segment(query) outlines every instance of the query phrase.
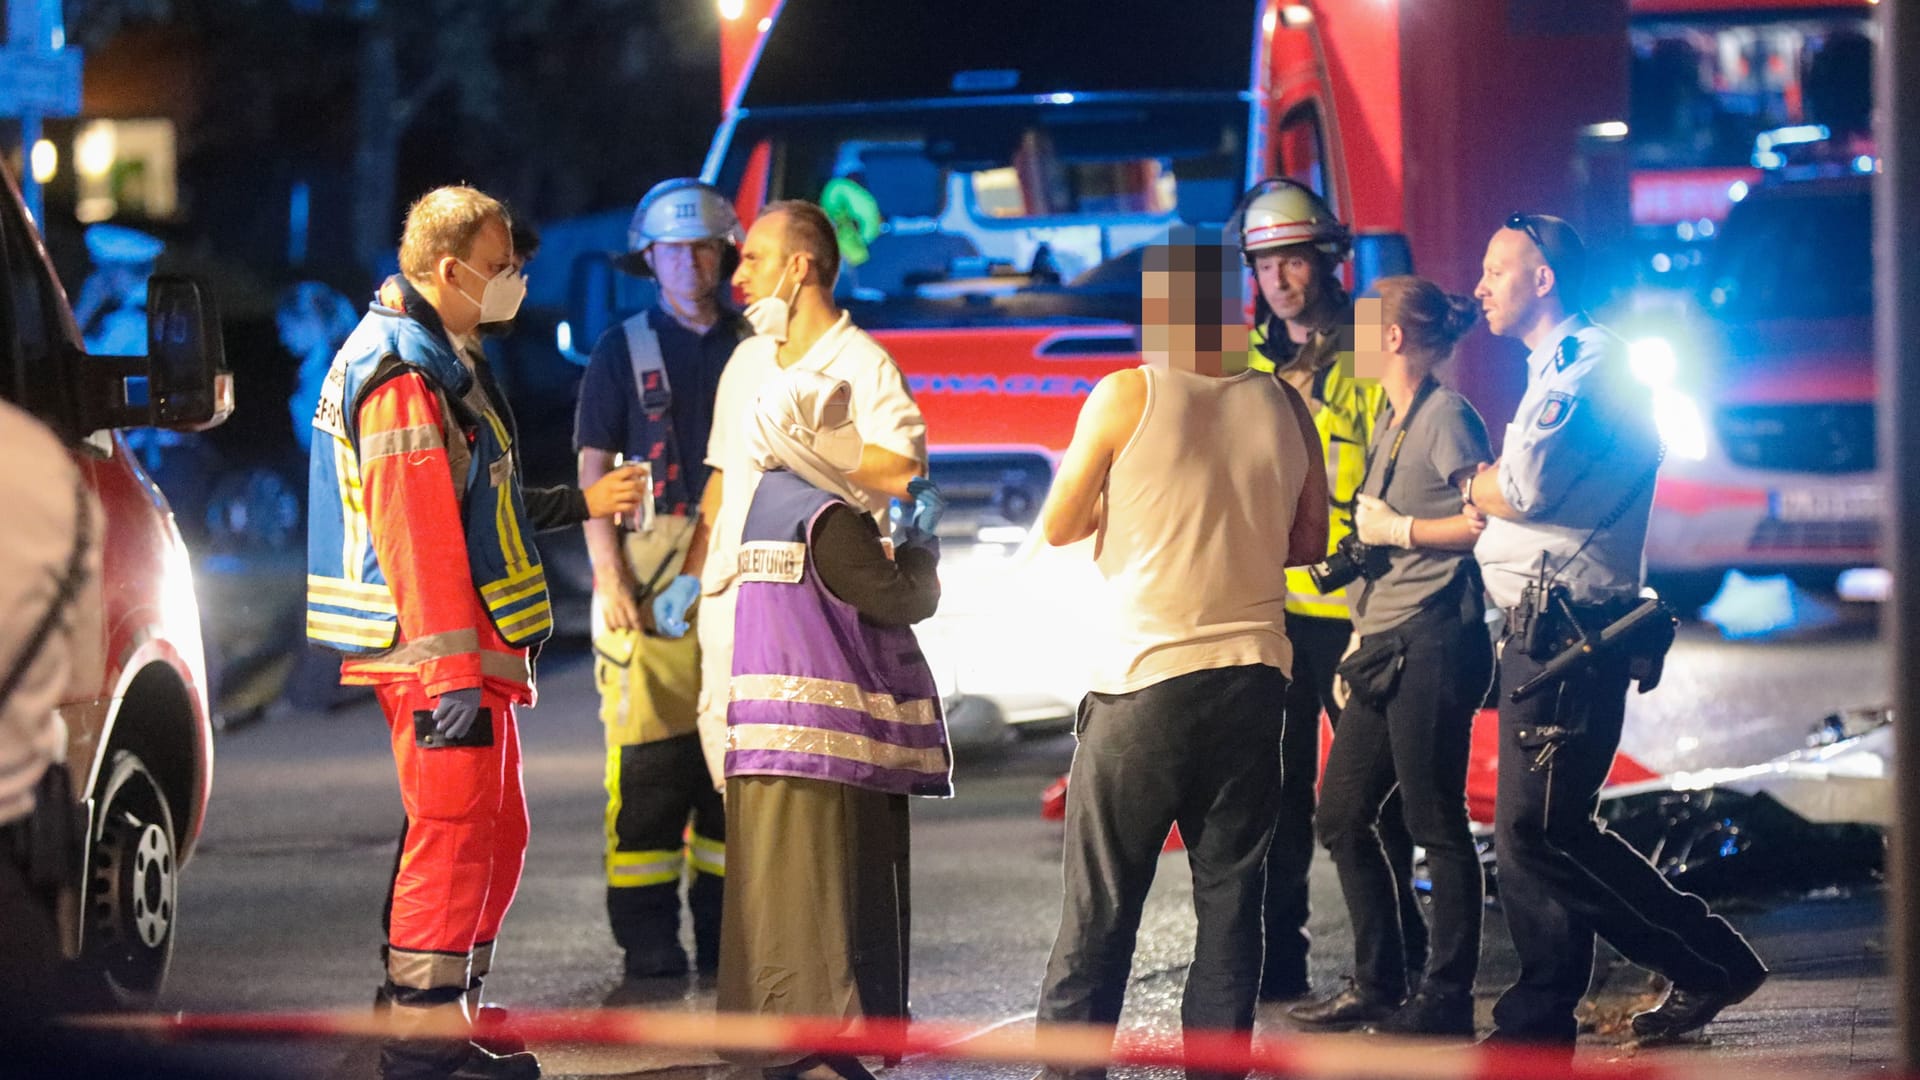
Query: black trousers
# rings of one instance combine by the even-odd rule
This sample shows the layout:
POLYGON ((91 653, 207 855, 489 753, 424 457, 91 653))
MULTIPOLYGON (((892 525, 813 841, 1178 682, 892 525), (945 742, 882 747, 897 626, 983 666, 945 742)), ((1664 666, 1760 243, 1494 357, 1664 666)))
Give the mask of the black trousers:
POLYGON ((54 898, 44 889, 33 884, 18 857, 16 835, 26 829, 22 823, 0 828, 0 1011, 13 1018, 37 1017, 56 1011, 61 1003, 52 992, 56 986, 66 995, 66 976, 62 969, 62 948, 55 917, 54 898))
MULTIPOLYGON (((1420 616, 1382 636, 1402 648, 1404 666, 1392 693, 1378 702, 1353 694, 1328 758, 1317 820, 1319 836, 1335 862, 1353 929, 1357 982, 1376 997, 1400 999, 1421 974, 1408 969, 1398 882, 1383 842, 1381 826, 1390 796, 1398 792, 1411 839, 1426 850, 1432 880, 1431 955, 1424 986, 1442 993, 1470 993, 1477 970, 1484 894, 1482 872, 1472 838, 1465 796, 1473 719, 1492 675, 1493 652, 1484 621, 1450 611, 1420 616)), ((1362 645, 1384 643, 1369 637, 1362 645)))
POLYGON ((608 914, 615 941, 637 962, 682 956, 679 934, 682 866, 691 861, 687 905, 693 920, 698 966, 709 970, 718 964, 725 873, 713 873, 711 845, 724 844, 726 833, 724 802, 712 783, 697 734, 610 749, 606 781, 610 795, 608 914), (691 820, 695 843, 689 845, 684 836, 691 820))
POLYGON ((1037 1017, 1043 1022, 1118 1023, 1143 907, 1168 831, 1177 822, 1187 847, 1198 928, 1181 1014, 1185 1028, 1251 1032, 1260 971, 1262 864, 1272 826, 1279 770, 1279 723, 1270 703, 1285 692, 1286 679, 1277 668, 1254 665, 1189 673, 1126 695, 1088 694, 1081 707, 1066 810, 1063 917, 1042 987, 1037 1017))
POLYGON ((1539 672, 1541 665, 1508 642, 1501 653, 1500 736, 1496 831, 1501 901, 1522 966, 1518 981, 1498 1001, 1493 1014, 1497 1031, 1507 1037, 1572 1044, 1576 1033, 1573 1011, 1591 980, 1596 932, 1630 961, 1691 990, 1716 990, 1759 973, 1761 962, 1744 938, 1697 897, 1674 889, 1650 863, 1597 819, 1598 793, 1618 748, 1630 681, 1624 657, 1611 657, 1560 685, 1517 705, 1507 699, 1511 691, 1539 672), (1555 721, 1585 730, 1566 740, 1536 769, 1540 751, 1519 746, 1517 732, 1555 721))
MULTIPOLYGON (((1320 759, 1320 715, 1323 710, 1337 728, 1343 712, 1332 696, 1334 673, 1350 641, 1352 625, 1348 620, 1286 614, 1286 628, 1293 647, 1293 676, 1283 700, 1282 777, 1274 831, 1266 864, 1265 928, 1266 948, 1262 987, 1271 994, 1304 990, 1308 981, 1309 876, 1315 848, 1314 818, 1320 759)), ((1396 793, 1383 810, 1379 830, 1394 877, 1408 967, 1423 969, 1427 953, 1427 931, 1412 884, 1413 844, 1396 793)))

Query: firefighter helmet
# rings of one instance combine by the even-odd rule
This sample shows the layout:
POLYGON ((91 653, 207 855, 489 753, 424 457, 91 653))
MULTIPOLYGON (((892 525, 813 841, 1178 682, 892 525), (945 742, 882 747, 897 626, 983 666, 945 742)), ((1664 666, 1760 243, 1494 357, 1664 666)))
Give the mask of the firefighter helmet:
POLYGON ((1301 244, 1312 244, 1318 250, 1337 259, 1346 257, 1351 248, 1351 232, 1337 218, 1323 199, 1307 186, 1288 178, 1270 178, 1257 183, 1242 199, 1237 214, 1242 255, 1250 265, 1256 254, 1301 244))
POLYGON ((742 241, 740 222, 730 202, 717 188, 694 178, 677 178, 660 182, 648 191, 636 207, 628 229, 628 251, 619 261, 621 268, 643 275, 650 273, 642 255, 655 242, 688 243, 711 239, 721 240, 736 250, 742 241))

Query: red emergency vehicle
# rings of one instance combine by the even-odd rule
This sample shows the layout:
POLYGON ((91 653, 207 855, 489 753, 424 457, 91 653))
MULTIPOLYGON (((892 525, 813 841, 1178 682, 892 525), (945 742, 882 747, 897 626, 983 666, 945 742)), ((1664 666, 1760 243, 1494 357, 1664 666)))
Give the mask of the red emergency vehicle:
MULTIPOLYGON (((721 4, 725 113, 702 174, 736 196, 745 218, 771 198, 819 199, 861 233, 868 257, 842 271, 841 300, 899 361, 927 418, 933 472, 954 503, 945 531, 1017 549, 1039 505, 1085 394, 1103 373, 1137 361, 1139 250, 1181 224, 1220 236, 1242 191, 1263 175, 1289 175, 1319 190, 1356 230, 1355 283, 1413 267, 1459 293, 1472 290, 1489 235, 1515 210, 1553 211, 1575 220, 1600 247, 1626 234, 1626 2, 1565 5, 1549 0, 1314 0, 1210 0, 1206 4, 1072 0, 905 4, 882 0, 729 0, 721 4)), ((951 687, 998 701, 1012 720, 1065 717, 1085 684, 1069 652, 1076 635, 1031 616, 1037 609, 1074 611, 1072 596, 1037 602, 1033 589, 1072 590, 1053 573, 1010 591, 1005 568, 993 565, 963 587, 949 580, 950 604, 925 634, 930 656, 951 655, 951 687)), ((1451 372, 1490 418, 1509 414, 1525 378, 1517 349, 1477 334, 1451 372)), ((942 576, 967 577, 967 562, 949 557, 942 576)))
POLYGON ((1655 387, 1668 458, 1658 486, 1646 558, 1667 594, 1693 604, 1707 597, 1723 569, 1842 569, 1877 562, 1885 509, 1875 440, 1870 176, 1877 168, 1870 132, 1874 6, 1869 0, 1632 0, 1634 275, 1643 284, 1613 323, 1635 343, 1636 370, 1655 387))
MULTIPOLYGON (((1290 174, 1322 191, 1359 235, 1354 271, 1360 279, 1413 266, 1459 292, 1472 289, 1488 234, 1517 208, 1559 212, 1582 224, 1596 247, 1625 235, 1626 6, 1485 0, 1437 5, 1396 0, 1293 4, 1256 0, 1190 5, 1079 0, 1037 5, 991 0, 955 9, 869 0, 722 3, 726 113, 703 171, 751 212, 770 198, 820 198, 838 178, 870 192, 879 212, 867 262, 847 268, 842 298, 908 371, 937 447, 1062 449, 1090 382, 1134 357, 1138 248, 1178 223, 1219 230, 1253 178, 1290 174)), ((1521 383, 1519 367, 1472 355, 1455 374, 1479 398, 1512 395, 1521 383)))
POLYGON ((194 431, 220 423, 233 408, 232 379, 225 369, 218 322, 207 295, 191 280, 156 276, 149 285, 149 357, 86 356, 65 295, 11 176, 0 170, 0 281, 7 298, 0 306, 0 391, 76 444, 75 458, 104 510, 102 601, 104 680, 92 692, 59 708, 69 730, 68 767, 89 811, 89 843, 72 946, 105 989, 122 998, 143 998, 160 989, 176 938, 178 873, 199 835, 211 783, 212 741, 199 619, 188 555, 165 499, 141 468, 117 429, 154 425, 194 431))

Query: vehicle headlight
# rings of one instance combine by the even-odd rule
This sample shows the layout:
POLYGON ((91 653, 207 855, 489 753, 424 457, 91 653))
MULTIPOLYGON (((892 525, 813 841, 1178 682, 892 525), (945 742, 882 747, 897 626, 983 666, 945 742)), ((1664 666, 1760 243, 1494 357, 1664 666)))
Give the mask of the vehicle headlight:
POLYGON ((1655 388, 1653 400, 1656 426, 1669 454, 1684 460, 1697 461, 1704 459, 1707 452, 1707 430, 1701 412, 1696 402, 1688 395, 1669 386, 1655 388))
POLYGON ((1631 343, 1629 355, 1631 370, 1640 381, 1649 387, 1660 388, 1672 385, 1678 370, 1677 355, 1670 341, 1665 338, 1656 336, 1638 339, 1631 343))

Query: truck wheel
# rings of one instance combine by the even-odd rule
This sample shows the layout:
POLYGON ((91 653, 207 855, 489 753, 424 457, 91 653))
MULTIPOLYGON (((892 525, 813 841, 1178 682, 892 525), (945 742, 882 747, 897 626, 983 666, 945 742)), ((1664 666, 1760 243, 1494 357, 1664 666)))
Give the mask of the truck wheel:
POLYGON ((118 750, 98 799, 86 885, 83 965, 113 998, 123 1003, 149 999, 158 992, 166 974, 174 944, 177 909, 176 836, 168 804, 158 783, 137 754, 118 750))

